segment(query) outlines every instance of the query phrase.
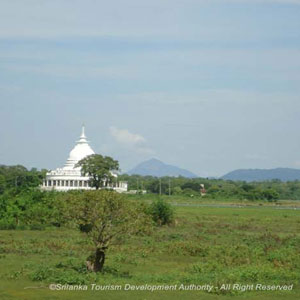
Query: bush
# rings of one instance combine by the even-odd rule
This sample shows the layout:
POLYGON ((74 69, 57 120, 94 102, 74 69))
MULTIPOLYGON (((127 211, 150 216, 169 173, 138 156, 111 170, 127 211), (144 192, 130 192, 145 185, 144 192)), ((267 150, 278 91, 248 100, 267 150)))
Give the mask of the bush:
POLYGON ((277 201, 279 198, 279 194, 276 190, 272 189, 267 189, 263 191, 263 195, 266 200, 270 202, 277 201))
POLYGON ((35 223, 33 224, 32 224, 29 226, 30 230, 39 230, 37 231, 45 230, 45 226, 42 224, 35 223))
POLYGON ((17 227, 15 223, 7 221, 8 222, 6 222, 2 220, 0 222, 0 230, 13 230, 17 228, 15 227, 17 227))
POLYGON ((153 220, 156 224, 160 226, 172 223, 172 222, 174 218, 174 209, 171 207, 172 206, 161 199, 158 199, 151 204, 148 210, 148 212, 151 216, 153 220))

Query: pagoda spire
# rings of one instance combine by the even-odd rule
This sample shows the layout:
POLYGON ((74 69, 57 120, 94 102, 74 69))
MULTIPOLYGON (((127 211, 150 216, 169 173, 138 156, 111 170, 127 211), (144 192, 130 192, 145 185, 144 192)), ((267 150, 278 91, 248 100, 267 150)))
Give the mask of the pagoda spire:
POLYGON ((79 143, 87 143, 87 141, 85 133, 85 126, 83 122, 82 127, 80 138, 78 142, 79 143))
POLYGON ((86 138, 85 133, 85 125, 83 122, 82 126, 82 130, 80 138, 86 138))

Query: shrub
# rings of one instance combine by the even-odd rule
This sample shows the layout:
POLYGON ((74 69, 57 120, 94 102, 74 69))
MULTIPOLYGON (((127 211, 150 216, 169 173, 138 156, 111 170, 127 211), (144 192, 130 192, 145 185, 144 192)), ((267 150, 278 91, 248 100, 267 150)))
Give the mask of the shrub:
POLYGON ((156 224, 160 226, 172 223, 172 222, 174 218, 174 209, 171 207, 172 206, 161 199, 158 199, 151 204, 148 210, 148 212, 151 216, 153 220, 156 224))
POLYGON ((41 230, 39 231, 44 230, 45 230, 45 226, 42 224, 41 224, 36 223, 32 224, 29 226, 30 230, 41 230))
POLYGON ((280 195, 279 194, 278 192, 273 189, 267 189, 263 191, 263 194, 264 198, 270 202, 276 201, 278 200, 280 195))

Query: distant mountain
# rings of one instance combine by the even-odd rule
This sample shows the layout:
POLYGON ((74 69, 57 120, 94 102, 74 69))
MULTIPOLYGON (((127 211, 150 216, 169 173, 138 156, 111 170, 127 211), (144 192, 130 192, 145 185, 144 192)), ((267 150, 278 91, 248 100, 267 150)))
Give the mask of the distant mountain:
POLYGON ((197 175, 187 170, 174 166, 166 164, 159 160, 153 158, 153 159, 148 160, 139 164, 134 168, 126 173, 130 175, 136 174, 139 175, 146 176, 148 175, 157 177, 170 176, 174 177, 181 176, 191 178, 198 177, 197 175))
POLYGON ((286 168, 277 168, 275 169, 241 169, 230 172, 222 177, 221 178, 221 179, 238 181, 238 180, 243 181, 260 181, 278 179, 282 181, 289 181, 300 180, 300 170, 298 169, 286 168))

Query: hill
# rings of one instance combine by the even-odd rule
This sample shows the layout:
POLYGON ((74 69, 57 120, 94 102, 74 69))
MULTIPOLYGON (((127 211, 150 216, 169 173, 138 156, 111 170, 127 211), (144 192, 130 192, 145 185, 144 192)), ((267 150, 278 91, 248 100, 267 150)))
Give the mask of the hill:
POLYGON ((220 178, 222 179, 239 181, 237 180, 250 182, 253 181, 261 181, 278 179, 282 181, 289 181, 300 180, 300 170, 298 169, 286 168, 278 168, 274 169, 241 169, 230 172, 220 178))
POLYGON ((153 159, 148 160, 139 164, 134 168, 126 173, 130 175, 136 174, 138 175, 147 176, 147 175, 159 177, 168 176, 176 177, 181 176, 189 178, 199 177, 197 175, 187 170, 171 165, 166 164, 159 160, 153 158, 153 159))

